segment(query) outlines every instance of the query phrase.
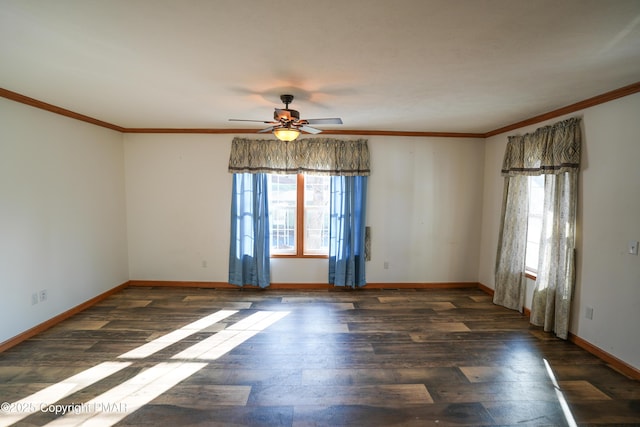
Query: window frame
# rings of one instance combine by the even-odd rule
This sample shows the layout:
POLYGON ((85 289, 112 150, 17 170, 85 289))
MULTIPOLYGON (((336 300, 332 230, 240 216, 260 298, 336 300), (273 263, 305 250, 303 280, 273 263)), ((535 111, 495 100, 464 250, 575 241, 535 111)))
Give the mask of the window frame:
POLYGON ((296 224, 295 253, 287 254, 277 254, 271 253, 270 258, 280 258, 289 259, 293 258, 322 259, 329 259, 329 254, 304 254, 304 247, 305 223, 304 219, 305 207, 304 201, 305 185, 305 175, 301 173, 296 173, 296 224))

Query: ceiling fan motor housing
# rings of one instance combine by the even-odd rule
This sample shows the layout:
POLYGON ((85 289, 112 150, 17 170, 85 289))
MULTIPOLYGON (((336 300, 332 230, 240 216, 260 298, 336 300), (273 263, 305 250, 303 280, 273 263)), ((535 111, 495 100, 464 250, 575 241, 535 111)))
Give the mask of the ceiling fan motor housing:
POLYGON ((300 116, 298 111, 294 110, 288 109, 288 105, 293 102, 294 96, 290 94, 282 94, 280 97, 281 101, 285 104, 285 109, 280 109, 276 108, 274 114, 274 120, 287 123, 294 121, 299 121, 300 116))
POLYGON ((295 110, 284 108, 286 109, 277 109, 276 107, 274 114, 274 119, 277 121, 299 121, 300 117, 299 112, 295 110))

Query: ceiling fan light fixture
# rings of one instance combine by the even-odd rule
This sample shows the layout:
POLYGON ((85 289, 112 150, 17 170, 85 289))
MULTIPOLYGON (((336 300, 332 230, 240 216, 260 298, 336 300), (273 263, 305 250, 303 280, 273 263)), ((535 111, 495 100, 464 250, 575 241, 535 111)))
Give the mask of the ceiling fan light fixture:
POLYGON ((293 141, 299 136, 300 132, 298 129, 289 127, 281 127, 273 129, 273 133, 276 137, 278 139, 285 142, 293 141))

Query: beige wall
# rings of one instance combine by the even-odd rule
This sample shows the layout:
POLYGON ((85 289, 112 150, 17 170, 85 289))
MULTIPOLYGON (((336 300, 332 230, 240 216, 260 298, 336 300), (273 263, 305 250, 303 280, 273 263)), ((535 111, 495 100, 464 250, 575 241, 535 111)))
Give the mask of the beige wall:
MULTIPOLYGON (((369 183, 367 222, 372 231, 372 259, 367 266, 368 282, 473 282, 477 280, 480 217, 477 212, 481 203, 484 143, 479 139, 371 137, 369 141, 373 171, 369 183)), ((169 135, 127 134, 125 138, 130 279, 152 280, 226 281, 228 268, 229 214, 231 179, 227 166, 232 135, 169 135)), ((277 283, 327 283, 327 261, 322 259, 272 259, 272 282, 277 283)))
MULTIPOLYGON (((583 145, 578 214, 577 277, 570 331, 594 345, 635 367, 640 369, 640 342, 638 328, 640 324, 640 257, 626 253, 629 241, 640 241, 640 166, 640 94, 635 94, 617 100, 586 109, 570 115, 583 117, 583 145), (584 314, 587 307, 593 308, 593 319, 587 319, 584 314)), ((494 288, 494 270, 503 186, 503 180, 499 173, 508 135, 530 132, 541 126, 567 118, 561 117, 550 121, 489 138, 486 142, 483 203, 482 236, 480 255, 479 282, 494 288)), ((530 307, 532 283, 530 283, 526 305, 530 307)))
POLYGON ((480 218, 479 211, 482 199, 482 191, 484 144, 482 139, 402 137, 371 137, 370 142, 372 165, 368 197, 368 223, 371 227, 372 239, 372 260, 366 265, 368 282, 477 282, 477 276, 480 235, 480 218), (389 269, 384 269, 384 261, 389 262, 389 269))
POLYGON ((0 98, 0 343, 102 293, 128 281, 124 187, 124 154, 121 134, 0 98), (47 289, 48 299, 32 306, 32 294, 47 289))
POLYGON ((227 172, 230 144, 230 136, 170 134, 166 135, 144 134, 126 134, 125 139, 127 208, 129 252, 129 279, 204 281, 227 281, 229 241, 229 223, 231 187, 231 175, 227 172))

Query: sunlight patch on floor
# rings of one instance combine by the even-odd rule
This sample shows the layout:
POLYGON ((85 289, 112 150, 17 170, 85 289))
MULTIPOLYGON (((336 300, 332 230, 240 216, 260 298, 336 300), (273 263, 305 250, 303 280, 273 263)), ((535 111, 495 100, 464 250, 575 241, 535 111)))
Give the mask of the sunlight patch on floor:
POLYGON ((164 362, 156 365, 100 395, 83 405, 88 411, 77 411, 80 413, 69 413, 47 424, 47 426, 96 426, 101 427, 113 425, 121 420, 204 367, 207 363, 170 363, 164 362))
POLYGON ((195 359, 204 360, 214 360, 225 354, 252 337, 289 314, 290 313, 285 311, 273 312, 268 312, 260 311, 234 324, 212 336, 188 348, 172 357, 172 359, 184 359, 191 360, 195 359))
POLYGON ((139 359, 147 357, 200 331, 211 326, 216 323, 238 312, 237 310, 221 310, 189 324, 179 329, 173 331, 137 348, 118 356, 118 358, 128 358, 139 359))
POLYGON ((555 391, 557 397, 561 407, 566 420, 569 427, 577 427, 577 424, 574 418, 567 402, 563 394, 552 370, 550 365, 546 359, 543 359, 547 372, 547 373, 553 384, 555 391))
MULTIPOLYGON (((0 427, 9 426, 37 412, 55 412, 63 415, 47 424, 47 426, 112 426, 206 366, 206 362, 191 362, 183 360, 215 360, 288 315, 289 311, 259 311, 231 325, 172 357, 172 361, 158 363, 85 403, 57 404, 60 400, 101 380, 131 365, 134 362, 104 362, 48 387, 9 405, 21 409, 15 412, 5 411, 5 405, 0 413, 0 427)), ((117 358, 143 359, 217 323, 238 312, 238 310, 220 310, 125 353, 117 358)))
POLYGON ((19 409, 19 412, 14 413, 4 411, 0 412, 0 427, 9 426, 34 413, 48 410, 48 406, 60 400, 113 374, 132 364, 129 362, 105 362, 70 377, 64 380, 43 389, 14 403, 11 407, 19 409))

